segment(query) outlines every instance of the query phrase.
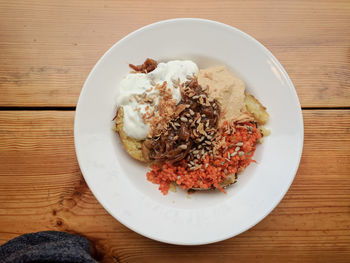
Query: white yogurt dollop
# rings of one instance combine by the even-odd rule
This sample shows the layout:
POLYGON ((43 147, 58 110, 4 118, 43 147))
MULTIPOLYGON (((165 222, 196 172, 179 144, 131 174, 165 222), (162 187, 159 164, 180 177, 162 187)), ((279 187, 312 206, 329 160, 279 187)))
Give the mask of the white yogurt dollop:
POLYGON ((124 132, 130 137, 141 140, 146 138, 150 128, 149 125, 143 122, 142 115, 154 109, 154 107, 158 105, 158 99, 155 99, 155 102, 153 106, 149 104, 141 104, 136 101, 134 95, 146 95, 146 97, 151 97, 153 96, 157 98, 159 95, 159 91, 153 88, 155 84, 162 85, 166 80, 167 86, 171 91, 173 98, 179 103, 181 99, 180 89, 178 87, 174 87, 172 80, 176 80, 180 79, 180 83, 186 82, 186 76, 198 75, 198 67, 194 62, 186 60, 182 61, 175 60, 165 63, 159 63, 155 70, 147 74, 139 73, 129 73, 120 83, 116 93, 116 102, 118 107, 123 107, 124 113, 124 132))

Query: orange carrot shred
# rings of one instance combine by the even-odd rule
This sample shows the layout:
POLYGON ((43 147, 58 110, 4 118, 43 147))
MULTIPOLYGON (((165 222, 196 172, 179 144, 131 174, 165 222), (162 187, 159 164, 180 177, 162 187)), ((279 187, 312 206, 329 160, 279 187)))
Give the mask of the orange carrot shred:
MULTIPOLYGON (((258 129, 252 124, 248 123, 240 123, 240 127, 236 127, 234 134, 228 134, 223 131, 221 136, 225 137, 225 143, 220 147, 219 154, 213 158, 208 154, 198 163, 201 165, 200 169, 194 170, 190 170, 188 164, 184 159, 177 164, 167 163, 160 166, 158 165, 153 165, 151 170, 147 174, 147 179, 155 184, 159 184, 159 189, 165 196, 168 192, 170 187, 170 183, 174 182, 185 190, 196 188, 209 189, 214 187, 225 193, 227 192, 219 185, 228 176, 226 175, 234 174, 243 170, 252 162, 256 162, 252 158, 255 151, 255 146, 257 142, 262 136, 258 129), (231 146, 238 143, 244 143, 240 148, 239 153, 237 152, 233 155, 235 147, 231 146), (247 129, 243 128, 242 125, 248 125, 252 127, 251 135, 247 129)), ((224 126, 229 124, 224 122, 224 126)))

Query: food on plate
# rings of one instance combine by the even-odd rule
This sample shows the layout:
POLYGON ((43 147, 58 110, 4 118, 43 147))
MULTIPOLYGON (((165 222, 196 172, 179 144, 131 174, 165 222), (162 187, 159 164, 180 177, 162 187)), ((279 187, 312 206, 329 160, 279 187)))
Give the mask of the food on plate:
POLYGON ((205 69, 200 69, 198 76, 198 80, 199 84, 205 87, 207 86, 211 88, 208 89, 209 96, 217 100, 220 105, 225 111, 221 114, 220 119, 221 124, 226 120, 228 121, 235 118, 239 117, 241 115, 241 111, 244 106, 244 102, 245 94, 244 95, 245 87, 243 81, 239 79, 234 77, 225 66, 216 66, 205 69))
POLYGON ((238 174, 242 172, 253 160, 255 150, 262 137, 268 135, 269 131, 263 127, 269 117, 265 107, 253 96, 247 93, 243 81, 233 76, 225 66, 217 66, 199 70, 197 66, 193 61, 185 60, 176 60, 158 64, 155 60, 148 59, 141 65, 129 65, 132 70, 120 83, 116 93, 117 109, 115 120, 115 128, 119 135, 124 147, 131 157, 152 166, 147 175, 147 179, 158 185, 163 194, 167 194, 172 185, 177 185, 186 191, 191 189, 198 190, 219 189, 224 192, 227 186, 236 182, 238 174))
POLYGON ((116 125, 115 126, 118 133, 122 142, 124 147, 130 156, 140 161, 145 162, 147 162, 146 161, 143 156, 142 151, 142 140, 140 140, 130 137, 125 133, 124 128, 124 114, 123 109, 124 108, 120 107, 117 113, 115 120, 116 125))
POLYGON ((255 120, 260 124, 263 125, 267 122, 269 118, 269 114, 267 112, 265 107, 252 95, 246 92, 245 95, 245 104, 247 108, 248 112, 249 112, 253 115, 255 120))

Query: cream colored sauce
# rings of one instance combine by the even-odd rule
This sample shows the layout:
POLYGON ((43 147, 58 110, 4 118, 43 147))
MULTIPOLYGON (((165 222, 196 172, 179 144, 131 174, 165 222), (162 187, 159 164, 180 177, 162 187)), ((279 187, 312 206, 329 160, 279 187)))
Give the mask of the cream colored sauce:
POLYGON ((143 123, 142 115, 153 110, 158 104, 159 91, 154 88, 156 84, 161 85, 166 81, 167 83, 167 88, 171 90, 172 96, 178 103, 181 99, 180 89, 178 87, 174 87, 172 80, 176 80, 176 82, 179 78, 181 83, 186 81, 186 76, 198 75, 198 67, 194 62, 186 60, 182 61, 174 60, 176 61, 170 61, 166 63, 159 63, 155 70, 147 74, 141 73, 130 73, 121 81, 116 92, 116 101, 118 107, 123 107, 124 111, 124 132, 130 137, 141 140, 146 138, 150 128, 148 123, 143 123), (155 103, 151 105, 150 103, 140 104, 135 99, 134 95, 144 95, 148 98, 155 97, 155 103))

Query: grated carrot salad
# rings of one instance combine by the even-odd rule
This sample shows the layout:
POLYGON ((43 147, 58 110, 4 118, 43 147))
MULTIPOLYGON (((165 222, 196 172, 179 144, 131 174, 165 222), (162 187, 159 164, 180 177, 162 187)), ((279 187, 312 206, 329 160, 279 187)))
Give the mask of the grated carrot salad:
POLYGON ((255 151, 255 146, 257 142, 262 136, 258 129, 252 124, 248 122, 236 126, 234 133, 230 134, 223 131, 220 137, 225 138, 225 143, 220 146, 218 154, 212 158, 208 153, 199 164, 201 165, 200 169, 192 170, 189 168, 185 159, 176 164, 166 163, 161 165, 157 164, 152 165, 152 169, 147 174, 147 179, 155 184, 159 184, 159 190, 165 195, 168 193, 171 182, 175 182, 183 189, 188 190, 194 188, 199 188, 208 189, 214 187, 219 189, 225 193, 225 190, 219 185, 228 175, 243 171, 250 163, 255 161, 251 159, 255 151), (244 154, 237 154, 233 156, 232 155, 235 151, 235 144, 239 142, 244 142, 240 149, 244 154), (252 127, 252 132, 250 133, 243 125, 248 125, 252 127))

